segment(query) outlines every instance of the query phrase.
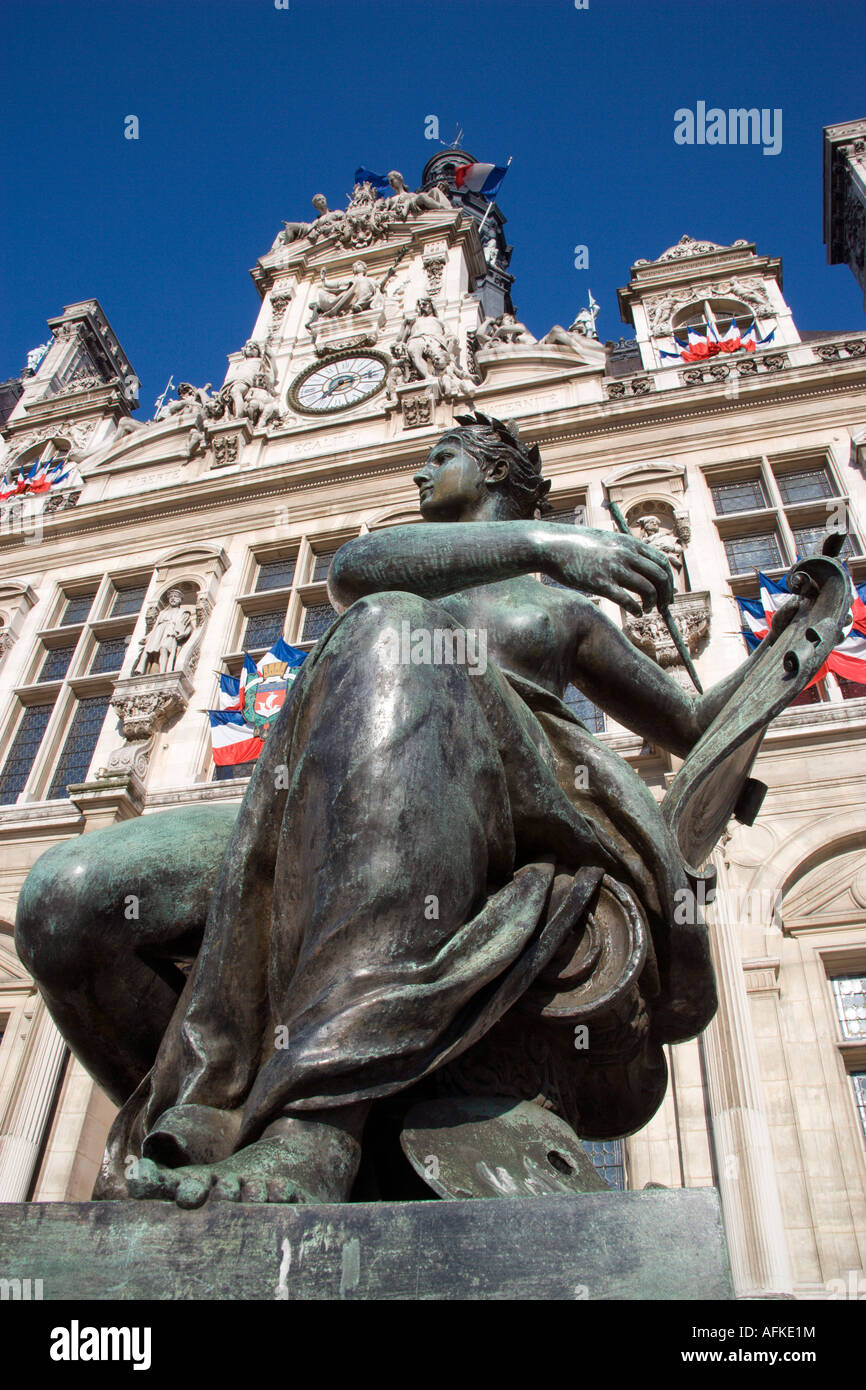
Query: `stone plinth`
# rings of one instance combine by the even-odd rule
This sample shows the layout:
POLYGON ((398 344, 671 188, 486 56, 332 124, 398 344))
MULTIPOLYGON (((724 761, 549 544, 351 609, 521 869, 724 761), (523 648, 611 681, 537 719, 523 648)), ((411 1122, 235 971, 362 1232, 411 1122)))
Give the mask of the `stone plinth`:
POLYGON ((45 1300, 474 1300, 727 1300, 733 1297, 717 1192, 711 1188, 666 1191, 592 1193, 571 1197, 271 1207, 220 1203, 184 1212, 165 1202, 0 1205, 0 1278, 42 1280, 45 1300))

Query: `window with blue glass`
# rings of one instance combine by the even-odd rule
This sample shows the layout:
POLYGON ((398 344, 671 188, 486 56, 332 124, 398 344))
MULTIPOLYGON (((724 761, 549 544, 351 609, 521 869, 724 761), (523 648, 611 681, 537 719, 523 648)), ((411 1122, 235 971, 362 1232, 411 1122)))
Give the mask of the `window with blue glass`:
POLYGON ((122 665, 129 641, 128 635, 116 638, 102 639, 98 641, 89 669, 91 674, 119 671, 122 665))
POLYGON ((131 615, 136 615, 140 612, 148 587, 147 583, 140 584, 117 590, 110 612, 112 618, 131 615))
POLYGON ((0 804, 8 805, 15 802, 27 783, 54 707, 54 702, 29 706, 24 709, 0 775, 0 804))
POLYGON ((305 606, 301 641, 317 640, 327 632, 338 616, 336 612, 327 602, 305 606))
MULTIPOLYGON (((14 712, 10 717, 15 727, 0 774, 0 804, 10 804, 29 788, 31 796, 64 797, 67 784, 85 779, 109 705, 111 693, 148 587, 140 572, 72 589, 72 585, 62 593, 60 611, 52 613, 52 627, 40 633, 28 681, 40 685, 63 682, 58 690, 36 704, 27 704, 16 723, 14 712), (53 767, 40 768, 37 783, 32 783, 39 753, 54 709, 61 713, 65 729, 60 729, 60 753, 53 767), (99 621, 100 635, 94 644, 92 623, 99 621)), ((18 700, 24 695, 30 693, 22 686, 18 700)))
POLYGON ((109 708, 110 700, 108 694, 86 697, 78 701, 48 794, 48 799, 64 797, 68 785, 83 782, 86 778, 100 732, 109 708))
POLYGON ((285 607, 281 607, 274 611, 254 615, 248 618, 244 631, 242 642, 243 650, 251 652, 267 648, 282 635, 285 621, 285 607))
POLYGON ((612 1188, 625 1190, 626 1184, 624 1142, 620 1139, 609 1141, 582 1141, 587 1152, 598 1172, 602 1175, 612 1188))
POLYGON ((69 626, 84 623, 89 616, 97 590, 95 587, 84 592, 69 597, 60 619, 60 626, 69 626))
POLYGON ((68 669, 77 644, 77 638, 74 642, 50 649, 47 653, 37 676, 37 682, 41 683, 56 680, 62 680, 68 669))
POLYGON ((565 692, 564 703, 590 732, 598 733, 605 730, 605 714, 599 707, 594 704, 576 687, 570 684, 565 692))
POLYGON ((255 588, 255 592, 264 592, 276 589, 290 588, 294 580, 296 564, 295 556, 290 557, 267 560, 262 560, 259 565, 255 588))

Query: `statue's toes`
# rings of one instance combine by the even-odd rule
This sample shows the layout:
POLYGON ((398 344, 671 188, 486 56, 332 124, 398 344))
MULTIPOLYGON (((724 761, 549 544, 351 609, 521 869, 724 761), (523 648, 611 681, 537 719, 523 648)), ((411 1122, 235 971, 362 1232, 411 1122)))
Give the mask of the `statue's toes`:
POLYGON ((263 1178, 250 1177, 241 1182, 241 1201, 252 1203, 266 1203, 268 1199, 268 1182, 263 1178))
POLYGON ((298 1201, 298 1189, 295 1183, 288 1177, 277 1177, 269 1180, 266 1185, 267 1191, 267 1201, 271 1203, 293 1203, 298 1201))
POLYGON ((229 1173, 218 1176, 210 1193, 210 1201, 221 1201, 238 1202, 242 1200, 242 1186, 239 1176, 229 1173))
POLYGON ((210 1178, 189 1174, 179 1178, 174 1196, 178 1207, 185 1209, 194 1209, 203 1205, 208 1195, 211 1185, 210 1178))
POLYGON ((166 1180, 166 1173, 153 1160, 142 1158, 135 1161, 127 1180, 129 1195, 135 1199, 171 1199, 172 1193, 166 1180))

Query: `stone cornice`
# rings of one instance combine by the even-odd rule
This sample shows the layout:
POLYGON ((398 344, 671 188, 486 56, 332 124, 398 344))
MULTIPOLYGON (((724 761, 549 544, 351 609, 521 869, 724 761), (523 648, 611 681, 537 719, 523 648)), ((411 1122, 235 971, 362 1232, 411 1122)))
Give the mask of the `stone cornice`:
POLYGON ((83 817, 67 798, 48 802, 43 801, 19 805, 13 805, 0 808, 0 842, 50 836, 79 834, 83 826, 83 817))
MULTIPOLYGON (((139 494, 102 499, 44 517, 42 547, 52 541, 125 526, 132 522, 217 510, 225 504, 277 498, 333 484, 406 472, 414 467, 439 430, 432 425, 409 438, 402 434, 385 442, 373 441, 342 450, 337 461, 331 449, 302 459, 275 461, 216 472, 212 471, 139 494)), ((755 432, 754 410, 859 391, 858 402, 866 385, 866 357, 828 362, 815 362, 752 378, 736 399, 725 396, 723 383, 663 391, 617 401, 559 407, 521 415, 522 428, 543 446, 615 435, 642 426, 649 429, 682 421, 710 420, 723 415, 755 432)), ((0 537, 0 554, 26 554, 28 571, 32 557, 15 533, 0 537)), ((488 410, 487 398, 502 395, 502 388, 480 386, 475 405, 488 410)), ((270 453, 283 440, 290 448, 300 431, 271 440, 270 453)), ((149 470, 159 469, 160 461, 149 459, 149 470)), ((367 419, 345 423, 363 427, 367 419)))

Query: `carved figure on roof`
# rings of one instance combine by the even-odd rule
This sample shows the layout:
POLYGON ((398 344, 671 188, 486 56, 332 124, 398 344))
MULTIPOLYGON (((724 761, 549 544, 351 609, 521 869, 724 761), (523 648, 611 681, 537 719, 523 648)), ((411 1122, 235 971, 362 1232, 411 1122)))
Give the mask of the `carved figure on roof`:
POLYGON ((486 318, 479 327, 476 334, 479 347, 484 348, 500 343, 510 344, 523 341, 534 341, 526 326, 511 313, 503 313, 502 315, 486 318))
POLYGON ((284 245, 306 238, 314 240, 319 236, 327 233, 327 228, 331 226, 334 219, 342 218, 342 213, 329 212, 325 196, 319 193, 313 196, 312 202, 316 212, 316 218, 311 222, 284 222, 283 229, 277 236, 271 248, 272 252, 284 245))
POLYGON ((393 170, 388 173, 388 181, 394 192, 386 201, 388 207, 401 220, 405 220, 410 215, 414 215, 429 211, 452 211, 452 205, 439 184, 426 191, 421 190, 414 192, 408 188, 400 171, 393 170))
POLYGON ((451 358, 448 335, 444 325, 437 315, 432 300, 425 295, 417 300, 414 311, 410 310, 404 316, 404 322, 397 339, 397 344, 404 344, 408 358, 423 380, 437 379, 449 365, 451 358))
POLYGON ((449 361, 441 374, 440 387, 443 396, 448 399, 469 398, 473 396, 477 388, 477 384, 461 364, 459 338, 450 334, 445 341, 449 352, 449 361))
POLYGON ((379 291, 377 283, 368 276, 366 264, 360 260, 353 263, 351 276, 347 280, 328 282, 325 270, 321 270, 321 288, 316 291, 310 302, 313 313, 307 325, 309 329, 320 318, 331 318, 355 312, 361 312, 371 307, 379 291))
POLYGON ((251 339, 243 346, 241 358, 230 364, 225 382, 219 393, 231 415, 240 416, 244 414, 244 402, 249 391, 255 386, 272 393, 275 385, 273 369, 268 348, 251 339))

